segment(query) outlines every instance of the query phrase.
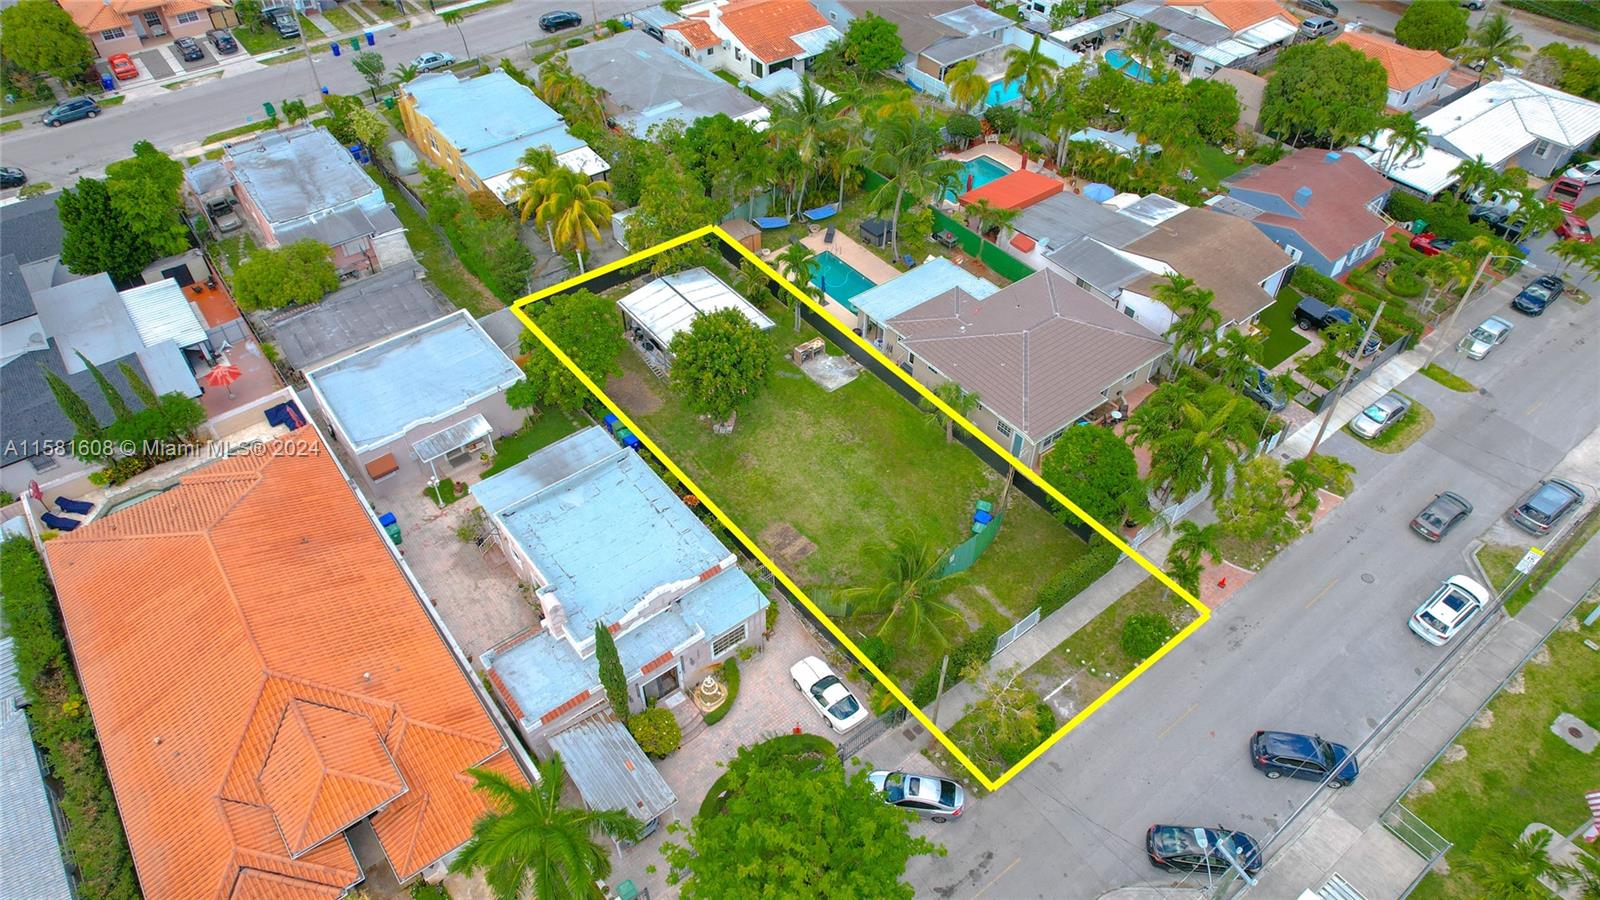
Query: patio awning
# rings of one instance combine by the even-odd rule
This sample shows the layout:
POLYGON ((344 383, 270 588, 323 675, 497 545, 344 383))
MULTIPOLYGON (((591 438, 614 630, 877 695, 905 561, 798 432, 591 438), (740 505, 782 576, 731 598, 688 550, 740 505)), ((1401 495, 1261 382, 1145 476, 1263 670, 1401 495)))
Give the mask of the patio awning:
POLYGON ((549 740, 552 750, 560 754, 567 771, 589 808, 595 810, 622 809, 641 822, 651 822, 678 802, 676 795, 660 775, 624 725, 610 718, 591 718, 553 736, 549 740))
POLYGON ((427 463, 491 434, 491 426, 483 415, 477 414, 472 417, 419 440, 413 444, 413 451, 421 462, 427 463))

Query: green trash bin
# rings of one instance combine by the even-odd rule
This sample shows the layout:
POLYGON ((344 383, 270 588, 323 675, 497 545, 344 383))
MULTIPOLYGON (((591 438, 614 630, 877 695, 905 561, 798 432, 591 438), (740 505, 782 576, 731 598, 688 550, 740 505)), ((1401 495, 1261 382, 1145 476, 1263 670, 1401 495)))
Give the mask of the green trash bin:
POLYGON ((397 524, 392 524, 385 527, 385 531, 394 545, 401 545, 403 541, 401 527, 397 524))
POLYGON ((384 98, 383 102, 385 107, 388 109, 394 109, 396 105, 396 101, 393 95, 384 98))

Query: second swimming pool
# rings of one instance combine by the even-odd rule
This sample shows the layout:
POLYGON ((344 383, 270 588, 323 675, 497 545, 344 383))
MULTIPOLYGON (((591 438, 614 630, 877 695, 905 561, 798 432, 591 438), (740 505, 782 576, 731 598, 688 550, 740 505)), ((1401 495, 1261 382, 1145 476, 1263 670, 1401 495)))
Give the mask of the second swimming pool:
POLYGON ((988 156, 981 155, 962 162, 961 170, 958 176, 959 190, 946 192, 946 199, 954 204, 960 194, 983 186, 1013 172, 1010 168, 988 156))
POLYGON ((875 286, 873 282, 844 262, 830 251, 824 251, 816 256, 816 268, 812 276, 811 283, 823 290, 826 295, 853 313, 857 311, 855 306, 849 301, 857 295, 875 286))
POLYGON ((1114 68, 1128 76, 1147 83, 1152 83, 1153 80, 1147 68, 1119 48, 1114 48, 1105 52, 1105 60, 1114 68))

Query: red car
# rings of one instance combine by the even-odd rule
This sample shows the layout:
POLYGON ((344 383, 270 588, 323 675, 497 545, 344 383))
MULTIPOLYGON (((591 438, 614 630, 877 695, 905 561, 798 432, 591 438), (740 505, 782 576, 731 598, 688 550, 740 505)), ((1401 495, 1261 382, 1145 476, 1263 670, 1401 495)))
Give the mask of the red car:
POLYGON ((1576 241, 1582 243, 1592 243, 1593 237, 1588 222, 1576 215, 1568 214, 1562 224, 1555 229, 1555 233, 1559 238, 1576 241))
POLYGON ((1551 183, 1547 193, 1547 199, 1556 201, 1564 209, 1570 211, 1574 209, 1585 188, 1584 182, 1578 179, 1566 177, 1561 177, 1551 183))
POLYGON ((123 53, 110 56, 107 60, 112 72, 118 80, 129 80, 138 78, 140 73, 128 54, 123 53))
POLYGON ((1440 238, 1431 232, 1424 232, 1413 237, 1409 243, 1410 247, 1426 256, 1433 256, 1449 251, 1455 242, 1447 238, 1440 238))

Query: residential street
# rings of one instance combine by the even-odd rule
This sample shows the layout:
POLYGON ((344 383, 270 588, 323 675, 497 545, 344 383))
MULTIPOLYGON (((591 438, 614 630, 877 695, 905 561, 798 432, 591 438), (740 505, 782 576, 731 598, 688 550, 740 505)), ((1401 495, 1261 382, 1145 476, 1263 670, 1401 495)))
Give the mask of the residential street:
POLYGON ((1260 727, 1312 732, 1353 746, 1361 742, 1445 651, 1420 642, 1406 627, 1406 618, 1443 577, 1475 571, 1465 554, 1471 542, 1600 423, 1600 407, 1594 402, 1600 353, 1593 340, 1595 310, 1564 301, 1536 320, 1505 311, 1510 297, 1533 275, 1523 274, 1481 297, 1461 314, 1457 334, 1494 312, 1511 317, 1517 329, 1510 341, 1482 362, 1462 361, 1458 369, 1484 393, 1459 395, 1418 374, 1402 387, 1433 410, 1438 422, 1417 444, 1398 456, 1374 453, 1344 432, 1333 433, 1323 448, 1357 465, 1356 491, 1312 533, 1289 548, 1215 612, 1214 620, 1002 790, 975 803, 959 824, 936 830, 951 852, 946 858, 914 860, 910 875, 919 892, 941 897, 1095 897, 1110 888, 1139 883, 1180 884, 1147 863, 1142 839, 1150 824, 1227 825, 1266 839, 1313 789, 1309 782, 1270 781, 1252 769, 1244 748, 1251 733, 1260 727), (1438 490, 1454 489, 1476 504, 1473 516, 1438 545, 1428 545, 1409 532, 1407 522, 1438 490))

